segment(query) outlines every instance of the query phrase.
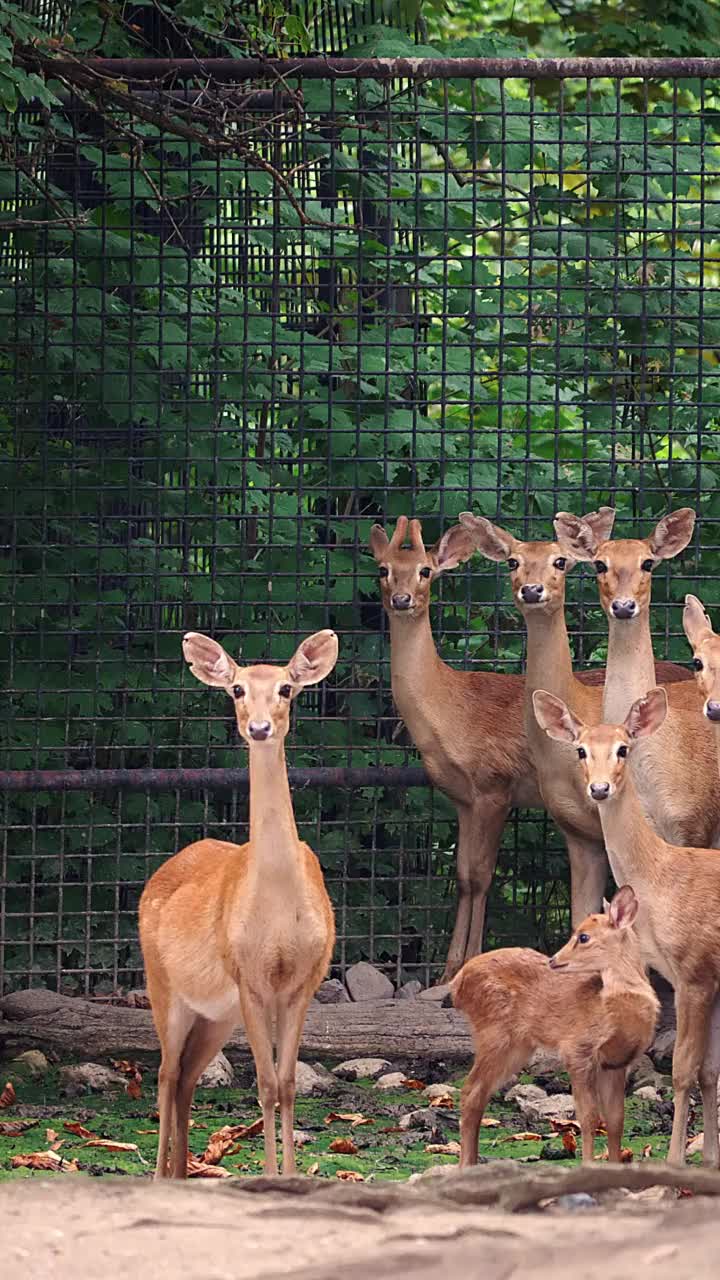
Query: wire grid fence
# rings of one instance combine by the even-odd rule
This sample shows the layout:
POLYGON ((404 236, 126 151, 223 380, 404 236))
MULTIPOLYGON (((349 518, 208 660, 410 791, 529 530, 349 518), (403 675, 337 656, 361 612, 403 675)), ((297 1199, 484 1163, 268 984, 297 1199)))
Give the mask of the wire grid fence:
MULTIPOLYGON (((135 907, 144 881, 166 856, 203 835, 242 842, 248 828, 244 760, 224 694, 199 686, 182 664, 180 638, 187 629, 209 632, 245 660, 287 660, 301 636, 328 625, 340 633, 340 663, 324 686, 301 696, 287 745, 300 832, 319 853, 337 912, 336 972, 365 957, 397 979, 432 980, 442 966, 454 912, 455 810, 407 767, 420 765, 391 705, 388 636, 367 541, 371 524, 419 515, 428 545, 467 507, 525 537, 548 538, 554 511, 617 504, 619 533, 643 528, 675 504, 699 509, 698 536, 685 565, 656 573, 653 614, 657 654, 687 661, 676 604, 693 588, 711 608, 719 593, 717 465, 720 247, 720 66, 667 63, 631 77, 616 66, 469 63, 313 61, 297 64, 162 64, 162 74, 97 63, 94 75, 127 77, 126 102, 98 105, 81 83, 50 122, 31 105, 17 117, 14 152, 3 176, 1 370, 4 489, 1 579, 6 623, 3 841, 0 892, 0 980, 7 988, 42 982, 70 991, 100 992, 141 983, 135 907), (47 202, 37 218, 38 183, 47 202)), ((552 946, 567 926, 566 860, 558 833, 540 813, 515 815, 507 827, 490 901, 488 942, 552 946)), ((478 559, 435 584, 431 619, 439 650, 449 662, 482 670, 522 670, 524 635, 501 568, 478 559)), ((593 579, 576 568, 569 583, 569 620, 578 665, 603 661, 606 634, 593 579)))

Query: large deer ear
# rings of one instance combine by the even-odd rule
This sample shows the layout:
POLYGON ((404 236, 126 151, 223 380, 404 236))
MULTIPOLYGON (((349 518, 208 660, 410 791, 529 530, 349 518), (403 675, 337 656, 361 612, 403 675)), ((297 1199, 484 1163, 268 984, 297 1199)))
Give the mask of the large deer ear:
POLYGON ((670 513, 659 521, 649 539, 648 544, 653 555, 660 559, 674 558, 688 545, 693 533, 697 514, 690 508, 684 508, 670 513))
POLYGON ((576 743, 585 725, 570 710, 562 700, 544 690, 536 690, 532 696, 534 714, 539 725, 553 740, 570 744, 576 743))
POLYGON ((512 535, 483 517, 477 516, 470 512, 462 512, 459 516, 460 525, 469 533, 476 548, 487 558, 497 562, 505 561, 511 556, 516 540, 512 535))
POLYGON ((371 529, 369 541, 369 547, 376 561, 380 561, 385 558, 389 544, 389 540, 383 527, 378 524, 374 524, 371 529))
POLYGON ((459 564, 466 561, 476 552, 475 542, 469 530, 462 525, 458 524, 448 529, 430 550, 429 555, 434 562, 437 571, 442 572, 453 569, 459 564))
POLYGON ((690 646, 695 648, 704 640, 713 634, 711 622, 700 600, 692 594, 687 594, 685 598, 685 604, 683 612, 683 627, 690 646))
POLYGON ((624 722, 624 726, 631 739, 635 740, 652 735, 660 728, 666 718, 668 707, 667 695, 664 688, 659 687, 651 690, 644 696, 636 700, 631 707, 624 722))
POLYGON ((218 642, 202 634, 190 632, 184 636, 182 643, 184 657, 195 677, 208 686, 228 688, 234 683, 238 666, 218 642))
POLYGON ((337 634, 331 630, 322 630, 302 641, 286 668, 289 677, 292 683, 299 686, 312 685, 320 682, 332 671, 337 662, 339 647, 337 634))
POLYGON ((577 561, 590 561, 595 560, 599 546, 610 537, 615 519, 615 509, 601 506, 597 511, 588 513, 584 516, 580 517, 568 512, 557 512, 554 521, 554 529, 559 542, 577 561))
POLYGON ((610 922, 615 928, 622 929, 631 927, 635 920, 639 909, 638 901, 631 886, 623 885, 614 896, 607 911, 610 922))

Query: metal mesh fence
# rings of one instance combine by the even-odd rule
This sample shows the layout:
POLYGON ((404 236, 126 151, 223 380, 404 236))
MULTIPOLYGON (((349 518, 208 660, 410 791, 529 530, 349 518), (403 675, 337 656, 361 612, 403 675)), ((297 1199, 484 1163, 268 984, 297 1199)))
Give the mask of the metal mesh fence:
MULTIPOLYGON (((233 61, 66 64, 62 111, 31 104, 17 116, 2 175, 0 368, 3 483, 1 586, 5 618, 4 835, 0 889, 0 981, 11 987, 36 981, 91 992, 140 981, 135 909, 142 884, 163 858, 203 834, 241 841, 246 831, 245 763, 223 693, 202 689, 183 668, 179 639, 187 629, 209 632, 246 660, 287 660, 301 636, 328 625, 340 633, 340 664, 325 686, 300 698, 288 743, 300 832, 319 853, 338 914, 337 968, 366 957, 400 979, 430 980, 442 965, 454 911, 454 807, 425 784, 390 697, 388 637, 367 542, 371 524, 419 515, 429 544, 467 507, 525 536, 548 537, 554 511, 617 504, 619 533, 647 527, 672 504, 696 506, 701 517, 692 554, 654 582, 657 655, 687 660, 676 603, 692 588, 711 606, 718 597, 717 485, 720 325, 720 68, 711 63, 585 64, 327 60, 265 64, 233 61)), ((558 834, 541 814, 518 814, 508 825, 490 903, 489 942, 551 946, 567 923, 566 861, 558 834)), ((439 651, 452 665, 521 671, 524 637, 501 569, 477 558, 435 584, 431 619, 439 651)), ((592 578, 573 571, 568 614, 578 666, 602 661, 606 635, 592 578)))

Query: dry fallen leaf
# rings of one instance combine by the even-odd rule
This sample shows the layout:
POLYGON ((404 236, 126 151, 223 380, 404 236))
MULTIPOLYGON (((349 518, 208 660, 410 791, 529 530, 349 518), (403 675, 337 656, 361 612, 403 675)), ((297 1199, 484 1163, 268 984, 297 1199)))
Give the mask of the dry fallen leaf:
POLYGON ((402 1079, 401 1087, 410 1090, 415 1090, 420 1091, 424 1090, 426 1086, 425 1083, 419 1080, 411 1078, 402 1079))
POLYGON ((500 1127, 501 1123, 499 1120, 494 1117, 487 1116, 482 1118, 481 1123, 481 1127, 500 1127))
POLYGON ((634 1157, 631 1148, 621 1148, 620 1157, 621 1163, 631 1163, 634 1157))
POLYGON ((11 1156, 10 1163, 13 1168, 24 1167, 39 1170, 49 1171, 78 1172, 77 1160, 65 1160, 55 1151, 49 1150, 44 1152, 26 1153, 11 1156))
POLYGON ((429 1144, 425 1146, 424 1151, 430 1154, 437 1154, 460 1155, 461 1149, 460 1143, 454 1140, 444 1143, 439 1143, 429 1144))
POLYGON ((335 1122, 347 1122, 352 1124, 361 1122, 365 1119, 362 1113, 338 1113, 332 1112, 325 1116, 324 1124, 328 1125, 335 1122))
POLYGON ((448 1094, 431 1099, 430 1106, 435 1108, 454 1109, 455 1103, 453 1097, 448 1094))
POLYGON ((577 1121, 554 1117, 550 1117, 549 1122, 552 1129, 557 1133, 571 1132, 577 1135, 581 1134, 581 1127, 577 1121))
POLYGON ((16 1099, 16 1093, 13 1085, 11 1081, 7 1081, 0 1095, 0 1108, 6 1108, 12 1106, 16 1099))
POLYGON ((159 1129, 141 1129, 135 1131, 139 1135, 155 1135, 159 1133, 159 1129))
POLYGON ((94 1137, 89 1140, 85 1141, 84 1146, 102 1148, 109 1151, 124 1152, 138 1152, 138 1145, 134 1143, 116 1141, 111 1139, 105 1139, 94 1137))
POLYGON ((641 1155, 643 1159, 647 1159, 651 1157, 652 1153, 652 1146, 648 1142, 643 1148, 641 1155))
POLYGON ((307 1175, 312 1176, 316 1174, 319 1170, 319 1162, 316 1161, 308 1167, 307 1171, 307 1175))
POLYGON ((574 1157, 577 1151, 577 1140, 574 1133, 571 1131, 566 1131, 562 1133, 562 1145, 567 1154, 574 1157))
POLYGON ((58 1137, 58 1133, 51 1128, 46 1129, 46 1141, 50 1144, 54 1143, 58 1137))
POLYGON ((353 1170, 336 1170, 336 1178, 346 1181, 353 1182, 364 1182, 365 1180, 362 1174, 353 1170))
POLYGON ((126 1087, 126 1093, 134 1100, 139 1099, 142 1095, 142 1088, 140 1083, 136 1079, 128 1080, 126 1087))
POLYGON ((598 1154, 593 1157, 597 1161, 608 1161, 609 1157, 608 1149, 606 1148, 598 1154))
POLYGON ((329 1151, 338 1154, 356 1155, 358 1148, 351 1138, 337 1138, 329 1145, 329 1151))
POLYGON ((354 1128, 372 1124, 375 1122, 373 1117, 360 1116, 351 1122, 351 1128, 354 1128))
POLYGON ((98 1136, 78 1122, 64 1122, 63 1126, 64 1130, 82 1138, 89 1139, 94 1139, 98 1136))
POLYGON ((218 1166, 206 1164, 204 1161, 192 1156, 188 1156, 187 1173, 188 1178, 196 1177, 201 1178, 225 1178, 233 1176, 229 1171, 218 1166))
POLYGON ((544 1141, 543 1135, 532 1132, 522 1132, 510 1135, 509 1136, 509 1140, 514 1141, 544 1141))
POLYGON ((0 1137, 16 1137, 20 1136, 26 1131, 38 1124, 38 1120, 19 1120, 15 1121, 0 1122, 0 1137))

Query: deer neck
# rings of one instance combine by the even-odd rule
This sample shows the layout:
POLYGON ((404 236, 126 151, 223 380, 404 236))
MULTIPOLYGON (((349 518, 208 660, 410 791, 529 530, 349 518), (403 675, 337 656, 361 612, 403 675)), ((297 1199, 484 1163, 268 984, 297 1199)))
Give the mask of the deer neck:
POLYGON ((423 721, 423 701, 433 692, 435 685, 433 678, 439 669, 445 667, 437 652, 431 627, 429 611, 425 610, 419 618, 403 618, 389 614, 391 649, 391 681, 393 697, 398 710, 417 746, 417 733, 423 721))
POLYGON ((283 741, 271 739, 268 743, 249 746, 250 803, 249 843, 250 847, 249 891, 266 892, 282 901, 300 877, 301 866, 300 847, 287 773, 283 741))
POLYGON ((631 775, 628 773, 620 790, 598 805, 599 815, 609 862, 616 885, 631 884, 642 901, 642 888, 657 881, 661 874, 668 848, 667 843, 652 830, 647 821, 631 775))
POLYGON ((626 939, 613 956, 613 963, 601 971, 604 999, 619 995, 636 994, 652 998, 637 941, 635 937, 626 939))
POLYGON ((647 609, 640 617, 631 621, 620 621, 610 618, 607 665, 603 701, 603 719, 605 723, 618 724, 623 722, 633 702, 656 685, 655 667, 648 613, 647 609))
MULTIPOLYGON (((525 684, 527 699, 537 689, 544 689, 565 700, 569 699, 575 683, 566 622, 563 606, 551 613, 529 610, 525 616, 527 629, 527 658, 525 684)), ((534 722, 534 716, 530 716, 530 722, 534 722)))

